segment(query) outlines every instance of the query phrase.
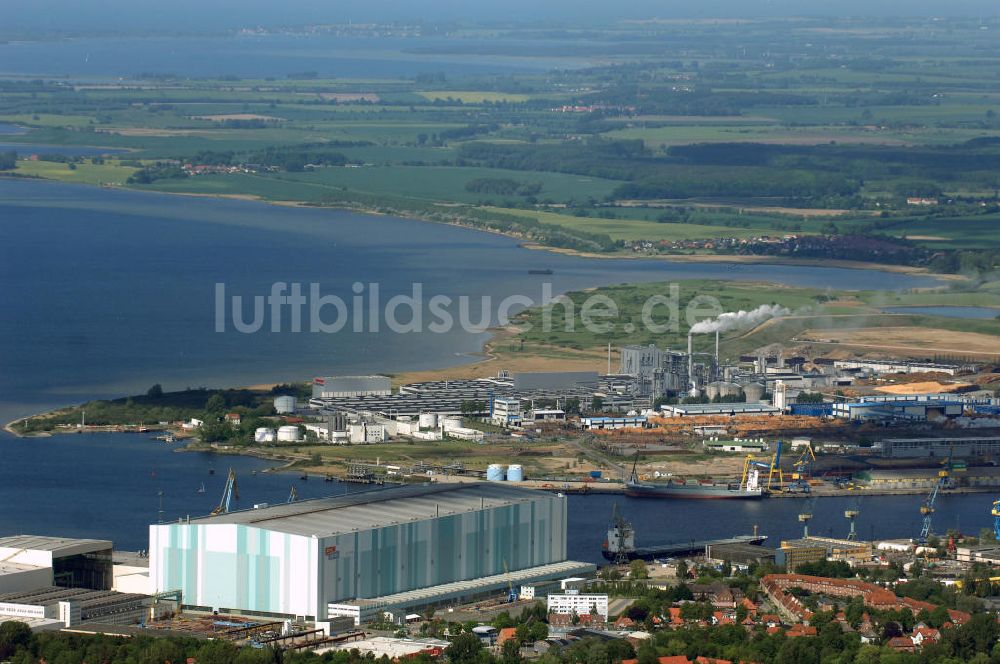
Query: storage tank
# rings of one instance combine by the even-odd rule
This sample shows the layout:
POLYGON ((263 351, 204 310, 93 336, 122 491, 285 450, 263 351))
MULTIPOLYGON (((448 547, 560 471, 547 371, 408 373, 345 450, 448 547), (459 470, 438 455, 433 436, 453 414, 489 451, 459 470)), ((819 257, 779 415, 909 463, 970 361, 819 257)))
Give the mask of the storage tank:
POLYGON ((462 417, 458 416, 450 416, 443 419, 444 428, 449 429, 458 428, 462 428, 464 423, 462 417))
POLYGON ((735 397, 740 395, 743 391, 741 386, 732 382, 718 382, 719 395, 722 397, 735 397))
POLYGON ((505 480, 505 470, 503 464, 490 464, 487 469, 486 478, 489 481, 500 482, 505 480))
POLYGON ((710 400, 715 400, 720 394, 720 382, 712 382, 707 385, 705 389, 705 396, 710 400))
POLYGON ((267 443, 275 441, 275 430, 271 428, 262 427, 255 430, 254 440, 258 443, 267 443))
POLYGON ((419 420, 418 420, 420 429, 435 429, 438 425, 438 416, 434 413, 423 413, 419 415, 419 420))
POLYGON ((522 466, 517 464, 508 465, 507 474, 507 481, 514 482, 520 482, 524 480, 524 475, 522 466))
POLYGON ((279 396, 274 399, 274 408, 277 414, 287 414, 294 413, 296 408, 296 398, 293 396, 279 396))
POLYGON ((280 427, 277 431, 277 440, 280 442, 298 442, 300 439, 300 429, 296 426, 287 425, 280 427))
POLYGON ((762 384, 755 382, 749 383, 743 386, 743 390, 746 396, 747 403, 755 403, 760 401, 764 397, 765 389, 762 384))

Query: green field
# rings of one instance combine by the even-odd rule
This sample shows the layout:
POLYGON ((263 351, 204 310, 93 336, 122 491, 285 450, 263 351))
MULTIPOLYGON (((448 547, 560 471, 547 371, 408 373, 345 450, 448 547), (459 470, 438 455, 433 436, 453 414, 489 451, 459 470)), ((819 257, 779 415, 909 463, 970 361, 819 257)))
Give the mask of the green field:
POLYGON ((87 162, 77 164, 73 170, 65 163, 23 160, 18 162, 17 173, 21 175, 84 184, 122 186, 137 169, 132 167, 123 166, 118 162, 109 161, 104 164, 94 164, 87 162))
MULTIPOLYGON (((776 255, 898 263, 954 272, 990 272, 1000 259, 1000 96, 994 84, 1000 34, 959 19, 838 20, 834 27, 818 18, 721 23, 695 21, 622 23, 581 31, 571 27, 541 31, 464 25, 444 47, 415 43, 414 58, 442 47, 451 54, 488 55, 497 64, 541 56, 557 68, 500 75, 429 72, 410 78, 331 78, 302 72, 274 78, 196 78, 172 75, 78 82, 60 78, 0 78, 0 122, 25 128, 12 142, 127 149, 146 165, 141 186, 164 191, 235 195, 370 209, 437 219, 450 209, 469 223, 561 248, 627 254, 746 252, 769 256, 773 237, 789 242, 776 255), (201 161, 210 166, 254 164, 276 154, 327 155, 321 169, 283 160, 256 173, 178 178, 170 164, 201 161), (915 209, 906 203, 912 196, 938 199, 934 208, 915 209), (842 236, 864 236, 864 241, 837 245, 842 236)), ((91 184, 121 184, 132 172, 117 167, 21 162, 20 174, 91 184)))

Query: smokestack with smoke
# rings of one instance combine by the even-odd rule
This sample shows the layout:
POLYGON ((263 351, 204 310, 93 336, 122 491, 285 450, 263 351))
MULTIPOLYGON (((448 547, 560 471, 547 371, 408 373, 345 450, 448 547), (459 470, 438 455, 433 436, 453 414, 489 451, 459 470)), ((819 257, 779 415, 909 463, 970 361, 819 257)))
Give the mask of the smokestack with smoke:
POLYGON ((790 310, 779 305, 772 305, 764 304, 750 311, 725 312, 716 318, 697 322, 690 330, 690 334, 701 334, 747 328, 755 326, 771 318, 791 314, 790 310))

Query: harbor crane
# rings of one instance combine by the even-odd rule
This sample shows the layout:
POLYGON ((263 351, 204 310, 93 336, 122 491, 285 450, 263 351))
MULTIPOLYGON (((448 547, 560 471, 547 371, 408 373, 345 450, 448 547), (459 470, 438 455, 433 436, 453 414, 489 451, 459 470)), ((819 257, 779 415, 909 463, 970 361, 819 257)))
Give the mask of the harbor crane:
POLYGON ((213 516, 230 512, 231 501, 235 498, 239 500, 237 478, 235 471, 231 467, 229 471, 220 503, 211 513, 213 516))
POLYGON ((849 523, 849 532, 847 536, 848 541, 857 541, 856 521, 860 513, 860 497, 856 497, 849 508, 845 510, 844 515, 849 523))
POLYGON ((774 478, 777 477, 779 486, 784 483, 784 476, 780 466, 782 446, 780 439, 777 443, 776 451, 769 462, 757 460, 751 455, 747 455, 744 462, 743 474, 741 480, 741 486, 746 487, 751 479, 751 471, 763 472, 767 474, 767 479, 765 487, 767 491, 771 491, 774 484, 774 478))
POLYGON ((793 464, 792 480, 805 480, 811 477, 811 465, 816 459, 811 443, 809 443, 804 446, 803 452, 793 464))
MULTIPOLYGON (((918 544, 926 544, 932 532, 932 517, 935 511, 935 505, 937 497, 941 489, 948 487, 953 466, 952 457, 952 451, 944 462, 944 467, 938 471, 938 478, 933 487, 930 493, 924 501, 920 508, 920 512, 923 517, 921 530, 918 540, 918 544)), ((996 506, 994 506, 994 512, 996 512, 996 506)))
POLYGON ((813 512, 817 498, 813 496, 808 499, 808 500, 803 510, 798 515, 798 519, 803 525, 803 538, 809 538, 809 522, 813 517, 813 512))
POLYGON ((994 518, 994 534, 997 539, 1000 540, 1000 499, 993 501, 991 513, 994 518))
POLYGON ((503 566, 508 588, 507 603, 517 603, 519 596, 519 589, 515 589, 506 559, 503 559, 503 566))

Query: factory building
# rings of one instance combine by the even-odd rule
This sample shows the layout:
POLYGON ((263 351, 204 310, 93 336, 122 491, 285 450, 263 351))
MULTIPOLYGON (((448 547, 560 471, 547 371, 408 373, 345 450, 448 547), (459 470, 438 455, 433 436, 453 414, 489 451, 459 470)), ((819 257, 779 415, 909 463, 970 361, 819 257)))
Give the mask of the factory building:
POLYGON ((732 416, 750 414, 781 414, 781 409, 770 405, 755 403, 729 403, 703 404, 695 403, 693 404, 668 404, 661 407, 664 417, 702 416, 707 415, 727 415, 732 416))
POLYGON ((318 399, 375 396, 389 396, 391 392, 391 381, 389 377, 376 375, 364 376, 314 377, 312 396, 318 399))
POLYGON ((867 399, 857 402, 842 402, 833 404, 832 412, 833 416, 854 421, 867 420, 890 420, 931 421, 943 418, 954 418, 962 415, 966 406, 964 402, 957 400, 882 400, 867 399))
POLYGON ((645 428, 648 419, 644 416, 635 416, 609 417, 586 417, 580 418, 580 425, 583 430, 614 430, 628 428, 645 428))
POLYGON ((351 613, 360 621, 385 607, 414 608, 505 587, 510 577, 524 583, 593 570, 593 565, 566 562, 566 498, 500 484, 440 484, 403 486, 280 505, 150 527, 150 574, 155 592, 181 590, 185 606, 268 617, 300 616, 319 620, 351 613))
POLYGON ((513 377, 513 386, 515 391, 520 392, 539 390, 555 391, 576 389, 585 385, 596 387, 599 381, 598 372, 578 371, 576 372, 523 372, 515 373, 513 377))
POLYGON ((491 419, 493 423, 502 426, 520 426, 523 416, 523 409, 521 400, 517 398, 494 398, 491 402, 491 419))
POLYGON ((782 541, 780 548, 776 551, 775 563, 789 571, 794 571, 799 565, 828 559, 847 562, 852 565, 866 563, 872 559, 873 551, 871 543, 862 541, 817 537, 812 536, 793 540, 782 541))
POLYGON ((165 615, 177 607, 171 602, 156 601, 149 595, 77 588, 43 587, 25 591, 0 594, 0 622, 6 617, 27 621, 29 625, 37 624, 46 628, 50 623, 57 622, 59 627, 69 627, 90 623, 99 623, 103 625, 128 625, 138 623, 153 617, 165 615))
POLYGON ((975 370, 975 365, 968 365, 946 364, 926 362, 900 362, 885 360, 834 360, 833 365, 839 369, 859 369, 879 373, 897 373, 901 374, 916 373, 940 373, 951 375, 970 372, 975 370))
POLYGON ((0 592, 16 592, 44 586, 58 586, 66 588, 85 588, 97 590, 110 590, 113 581, 112 542, 107 540, 75 539, 26 535, 0 537, 0 592))
POLYGON ((882 457, 899 458, 927 457, 945 459, 950 455, 959 458, 984 457, 993 457, 1000 454, 1000 437, 965 437, 959 438, 943 437, 936 438, 900 439, 896 438, 884 439, 877 443, 876 447, 880 449, 882 457))

